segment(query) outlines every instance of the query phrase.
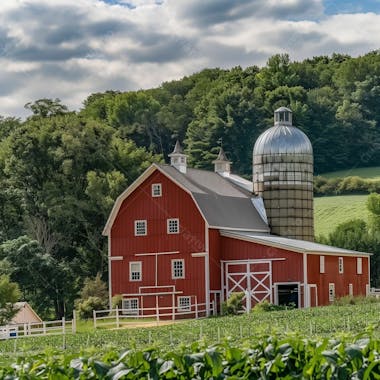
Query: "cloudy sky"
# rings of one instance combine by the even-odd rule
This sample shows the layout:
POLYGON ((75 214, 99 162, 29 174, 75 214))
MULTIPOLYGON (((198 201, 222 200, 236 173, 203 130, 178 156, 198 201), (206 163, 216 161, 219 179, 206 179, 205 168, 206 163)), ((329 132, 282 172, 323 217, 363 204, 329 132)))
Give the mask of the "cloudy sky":
POLYGON ((44 97, 59 98, 71 109, 79 109, 84 99, 91 93, 109 90, 131 90, 154 87, 165 81, 177 79, 206 67, 263 66, 271 54, 288 52, 293 61, 318 55, 328 55, 334 52, 345 53, 355 56, 380 48, 380 0, 187 0, 0 0, 0 115, 26 116, 23 104, 44 97))

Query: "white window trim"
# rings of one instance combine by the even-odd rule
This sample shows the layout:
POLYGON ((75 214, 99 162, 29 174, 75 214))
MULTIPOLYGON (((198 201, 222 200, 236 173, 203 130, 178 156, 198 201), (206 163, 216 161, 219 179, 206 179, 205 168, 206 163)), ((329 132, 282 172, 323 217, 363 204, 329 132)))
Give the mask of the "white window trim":
POLYGON ((344 272, 344 261, 343 257, 338 257, 338 268, 339 274, 343 274, 344 272))
POLYGON ((134 223, 134 232, 135 236, 146 236, 147 234, 147 220, 135 220, 134 223), (145 225, 145 233, 138 233, 137 227, 138 223, 144 223, 145 225))
POLYGON ((359 275, 363 274, 362 265, 362 259, 361 257, 357 257, 357 274, 361 274, 359 275))
POLYGON ((140 261, 131 261, 129 264, 129 281, 134 282, 142 281, 142 262, 140 261), (134 264, 138 264, 139 266, 139 279, 133 279, 132 276, 132 265, 134 264))
POLYGON ((177 299, 177 309, 179 312, 186 311, 191 311, 191 297, 189 296, 178 296, 177 299), (187 300, 186 305, 182 305, 181 307, 181 301, 183 300, 187 300))
POLYGON ((333 302, 335 299, 335 283, 329 283, 329 302, 333 302))
POLYGON ((169 218, 171 219, 167 219, 167 234, 179 234, 180 227, 179 223, 179 219, 177 218, 169 218), (177 231, 173 232, 170 231, 170 223, 172 222, 176 222, 177 224, 177 231))
POLYGON ((171 265, 172 279, 184 279, 185 277, 185 263, 184 259, 172 259, 171 261, 171 265), (182 276, 175 276, 175 270, 174 265, 175 267, 175 262, 182 262, 182 276))
POLYGON ((122 313, 126 315, 138 315, 139 313, 139 299, 137 298, 126 298, 122 300, 122 313), (131 308, 130 306, 132 301, 136 301, 137 307, 138 308, 131 308), (127 306, 129 302, 129 307, 127 307, 127 306))
POLYGON ((320 261, 320 273, 325 273, 325 256, 321 256, 319 257, 320 261))
POLYGON ((160 183, 155 183, 151 185, 151 193, 152 197, 161 197, 162 195, 162 184, 160 183), (156 191, 156 190, 159 190, 157 194, 156 191))

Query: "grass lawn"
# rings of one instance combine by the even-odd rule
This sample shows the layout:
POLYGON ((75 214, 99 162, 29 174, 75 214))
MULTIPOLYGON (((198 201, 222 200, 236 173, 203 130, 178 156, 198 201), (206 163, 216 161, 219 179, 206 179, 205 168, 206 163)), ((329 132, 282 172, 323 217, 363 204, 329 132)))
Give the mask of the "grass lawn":
POLYGON ((327 236, 331 232, 333 231, 335 227, 344 222, 358 218, 367 221, 368 219, 368 212, 365 205, 368 195, 343 195, 341 196, 334 196, 318 197, 314 198, 314 211, 315 233, 316 236, 323 235, 327 236))
POLYGON ((360 168, 347 169, 339 171, 332 172, 326 173, 322 173, 321 176, 328 178, 344 177, 353 176, 358 176, 363 178, 376 180, 380 180, 380 166, 376 167, 360 168))

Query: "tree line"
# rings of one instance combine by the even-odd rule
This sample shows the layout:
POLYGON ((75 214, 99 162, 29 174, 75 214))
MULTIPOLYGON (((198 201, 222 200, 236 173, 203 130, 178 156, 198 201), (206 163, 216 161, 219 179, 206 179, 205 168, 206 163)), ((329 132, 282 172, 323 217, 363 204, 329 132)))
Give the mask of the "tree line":
POLYGON ((286 54, 272 56, 263 69, 256 66, 228 69, 207 69, 179 80, 163 83, 159 88, 126 92, 110 91, 89 95, 78 112, 71 111, 57 99, 40 99, 25 105, 31 114, 26 120, 10 117, 0 117, 0 274, 18 283, 22 298, 29 301, 44 317, 69 315, 86 279, 94 278, 98 272, 105 280, 107 269, 106 243, 100 234, 116 197, 153 162, 164 161, 173 148, 176 138, 181 141, 189 158, 190 165, 200 168, 209 168, 218 151, 218 141, 222 140, 224 149, 233 163, 233 171, 250 178, 252 149, 258 135, 273 124, 273 110, 281 106, 289 106, 293 111, 295 124, 310 137, 314 149, 316 174, 341 169, 377 165, 380 158, 380 139, 378 98, 380 94, 380 51, 375 51, 357 58, 339 54, 316 57, 293 63, 286 54))

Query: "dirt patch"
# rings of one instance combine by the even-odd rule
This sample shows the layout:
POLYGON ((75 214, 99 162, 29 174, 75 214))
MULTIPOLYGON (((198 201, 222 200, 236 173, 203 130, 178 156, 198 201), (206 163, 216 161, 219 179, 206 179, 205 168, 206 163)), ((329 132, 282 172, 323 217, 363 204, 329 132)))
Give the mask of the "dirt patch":
POLYGON ((119 329, 125 329, 140 328, 144 328, 158 327, 168 325, 175 324, 183 322, 184 321, 174 321, 171 320, 167 321, 156 321, 136 322, 131 322, 127 324, 123 324, 119 329))

